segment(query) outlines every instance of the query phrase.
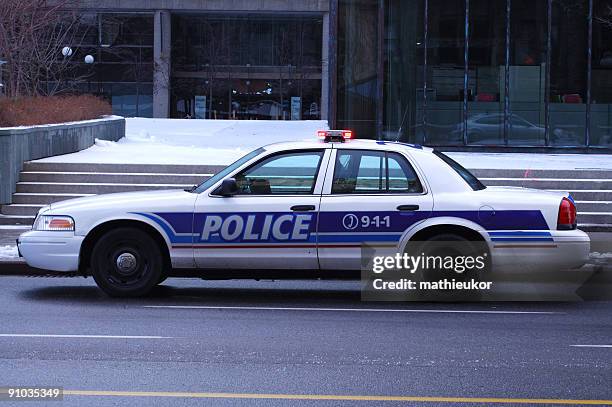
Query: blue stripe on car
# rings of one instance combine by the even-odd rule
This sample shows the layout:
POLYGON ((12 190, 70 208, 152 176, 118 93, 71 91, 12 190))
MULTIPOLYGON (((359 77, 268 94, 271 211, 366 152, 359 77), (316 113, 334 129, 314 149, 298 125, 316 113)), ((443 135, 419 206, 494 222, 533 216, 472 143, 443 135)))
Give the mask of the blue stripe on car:
MULTIPOLYGON (((553 241, 546 222, 539 210, 509 210, 507 211, 421 211, 410 212, 388 211, 332 211, 312 213, 312 219, 307 231, 307 238, 298 240, 304 242, 338 243, 349 242, 398 242, 404 231, 418 222, 429 218, 442 217, 452 217, 465 219, 478 224, 487 230, 493 241, 553 241), (390 221, 388 225, 369 223, 365 227, 361 223, 349 230, 343 224, 343 218, 350 214, 360 217, 378 218, 389 217, 390 221)), ((224 219, 232 215, 246 216, 256 215, 255 227, 259 228, 263 217, 270 215, 275 217, 288 215, 295 216, 295 212, 233 212, 213 213, 161 212, 159 213, 136 213, 157 223, 164 230, 172 244, 199 243, 236 243, 271 242, 290 243, 298 241, 294 239, 278 240, 273 238, 250 240, 239 238, 230 241, 224 240, 217 235, 211 235, 205 240, 201 239, 203 226, 208 215, 220 216, 224 219)))

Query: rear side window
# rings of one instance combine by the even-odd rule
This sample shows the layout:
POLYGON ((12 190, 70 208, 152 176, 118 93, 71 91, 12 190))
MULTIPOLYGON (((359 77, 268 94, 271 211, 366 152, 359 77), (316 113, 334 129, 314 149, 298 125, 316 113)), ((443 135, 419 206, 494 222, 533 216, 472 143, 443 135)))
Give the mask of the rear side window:
POLYGON ((332 194, 397 193, 423 193, 423 187, 410 163, 400 154, 392 152, 356 150, 339 150, 337 154, 332 187, 332 194))
POLYGON ((475 176, 470 172, 458 163, 452 159, 441 152, 434 150, 433 154, 437 156, 442 160, 448 165, 464 179, 473 190, 481 190, 487 187, 475 176))

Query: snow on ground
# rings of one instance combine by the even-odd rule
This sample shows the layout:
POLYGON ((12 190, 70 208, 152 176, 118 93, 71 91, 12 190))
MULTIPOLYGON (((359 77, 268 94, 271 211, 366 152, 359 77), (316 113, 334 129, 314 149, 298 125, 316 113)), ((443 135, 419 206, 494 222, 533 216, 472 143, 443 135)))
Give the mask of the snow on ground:
POLYGON ((17 247, 14 245, 0 245, 0 259, 13 258, 18 258, 18 254, 17 247))
POLYGON ((20 225, 0 225, 0 231, 5 230, 28 230, 32 228, 32 226, 20 225))
MULTIPOLYGON (((129 118, 126 121, 126 137, 116 142, 97 140, 95 146, 76 153, 42 159, 47 162, 108 163, 159 164, 197 164, 222 165, 229 164, 248 152, 260 146, 277 142, 294 140, 312 140, 317 130, 328 128, 326 121, 257 121, 129 118)), ((469 169, 477 169, 601 169, 612 170, 612 155, 584 154, 549 154, 457 152, 448 154, 469 169)))
POLYGON ((601 252, 603 253, 597 252, 592 252, 588 255, 592 258, 603 259, 608 259, 612 260, 612 252, 601 252))
POLYGON ((97 140, 95 146, 76 153, 46 158, 39 161, 46 162, 109 163, 148 164, 201 164, 218 165, 229 164, 255 148, 268 144, 285 141, 312 140, 316 135, 317 130, 329 128, 326 121, 262 121, 170 119, 127 118, 126 123, 126 137, 117 142, 97 140))

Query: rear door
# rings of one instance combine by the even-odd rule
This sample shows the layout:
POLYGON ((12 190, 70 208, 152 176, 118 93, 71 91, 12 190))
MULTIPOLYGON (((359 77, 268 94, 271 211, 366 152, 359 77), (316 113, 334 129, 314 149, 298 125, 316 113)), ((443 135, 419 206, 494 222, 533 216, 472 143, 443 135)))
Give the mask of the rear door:
POLYGON ((318 230, 318 253, 321 270, 358 270, 360 266, 361 247, 363 243, 383 247, 397 247, 400 239, 406 230, 416 223, 430 217, 433 206, 433 199, 426 187, 422 176, 406 155, 393 151, 345 149, 340 148, 333 151, 321 201, 318 230))

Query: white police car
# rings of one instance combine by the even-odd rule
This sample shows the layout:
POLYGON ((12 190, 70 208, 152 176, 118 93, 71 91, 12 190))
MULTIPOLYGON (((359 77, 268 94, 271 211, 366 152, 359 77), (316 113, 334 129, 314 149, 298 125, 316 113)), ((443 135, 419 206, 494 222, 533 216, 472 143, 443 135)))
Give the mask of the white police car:
POLYGON ((18 248, 29 265, 38 268, 92 275, 101 289, 113 296, 141 296, 168 276, 198 276, 204 278, 359 277, 361 248, 363 242, 396 247, 401 252, 410 241, 434 239, 439 236, 466 241, 481 241, 487 243, 494 268, 510 269, 519 257, 541 266, 579 267, 585 263, 589 252, 589 237, 576 228, 576 209, 570 194, 508 187, 487 187, 461 166, 440 152, 416 145, 372 140, 352 140, 350 131, 319 131, 319 140, 273 144, 253 151, 191 190, 152 191, 103 195, 55 203, 40 210, 31 230, 19 236, 18 248))

